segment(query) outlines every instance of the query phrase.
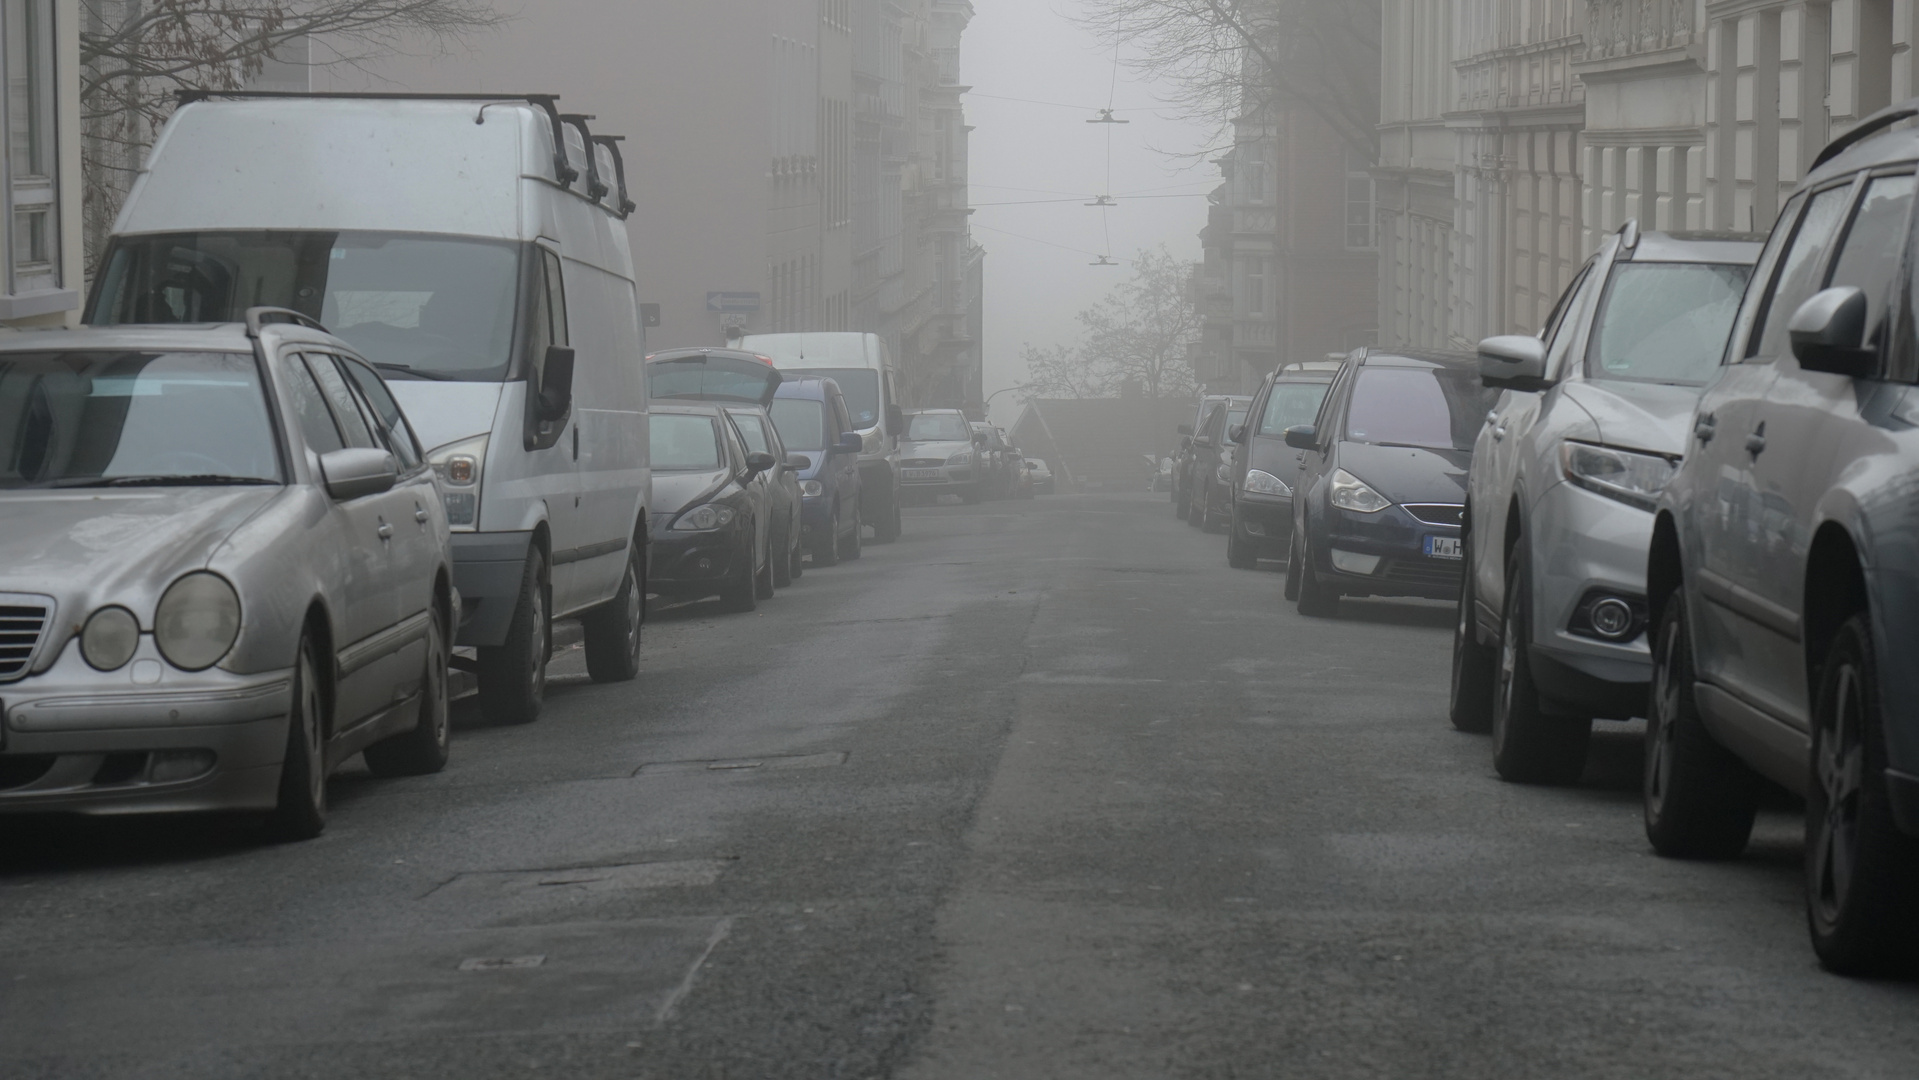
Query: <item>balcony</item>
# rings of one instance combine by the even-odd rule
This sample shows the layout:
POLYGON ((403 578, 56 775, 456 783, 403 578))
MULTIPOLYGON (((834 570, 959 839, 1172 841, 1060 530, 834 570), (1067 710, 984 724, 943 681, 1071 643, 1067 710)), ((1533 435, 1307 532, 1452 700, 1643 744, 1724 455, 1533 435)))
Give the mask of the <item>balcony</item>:
POLYGON ((1700 34, 1694 19, 1694 0, 1587 0, 1587 31, 1585 36, 1588 61, 1623 58, 1692 46, 1700 34))

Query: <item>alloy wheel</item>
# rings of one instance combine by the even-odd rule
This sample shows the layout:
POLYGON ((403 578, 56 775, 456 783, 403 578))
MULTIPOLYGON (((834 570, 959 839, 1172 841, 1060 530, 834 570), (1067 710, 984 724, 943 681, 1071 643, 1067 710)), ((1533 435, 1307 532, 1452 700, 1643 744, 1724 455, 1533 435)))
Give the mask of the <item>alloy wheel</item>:
POLYGON ((1681 707, 1679 681, 1674 676, 1680 634, 1672 633, 1661 643, 1653 674, 1654 683, 1652 700, 1654 715, 1650 724, 1644 764, 1645 802, 1655 817, 1663 812, 1671 783, 1674 749, 1674 725, 1681 707))
POLYGON ((1857 861, 1861 804, 1865 783, 1864 706, 1858 668, 1849 662, 1835 673, 1831 728, 1821 732, 1814 762, 1815 778, 1824 795, 1823 813, 1815 825, 1811 858, 1813 873, 1814 915, 1825 928, 1838 924, 1853 884, 1857 861))

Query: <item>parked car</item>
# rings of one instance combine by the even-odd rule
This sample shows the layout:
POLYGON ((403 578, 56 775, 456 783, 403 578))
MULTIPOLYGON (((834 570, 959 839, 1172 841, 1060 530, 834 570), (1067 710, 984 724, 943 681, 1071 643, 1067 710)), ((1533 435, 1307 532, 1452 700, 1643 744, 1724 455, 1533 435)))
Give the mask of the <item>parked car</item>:
POLYGON ((1287 445, 1308 451, 1296 492, 1286 594, 1305 616, 1334 616, 1340 596, 1396 596, 1456 600, 1461 578, 1460 527, 1473 442, 1493 396, 1481 387, 1476 359, 1468 354, 1422 351, 1392 352, 1370 348, 1357 351, 1341 368, 1314 423, 1287 430, 1287 445))
POLYGON ((1232 447, 1229 470, 1230 482, 1224 489, 1228 504, 1227 562, 1233 568, 1254 569, 1259 559, 1285 559, 1292 534, 1292 495, 1304 462, 1305 452, 1286 445, 1285 432, 1291 427, 1313 423, 1339 365, 1325 360, 1285 365, 1268 376, 1248 406, 1247 420, 1227 430, 1232 447))
POLYGON ((904 438, 901 444, 902 472, 902 492, 909 504, 931 503, 944 494, 956 495, 967 503, 978 503, 985 495, 993 465, 984 441, 960 410, 921 410, 907 414, 904 438))
POLYGON ((1036 492, 1036 487, 1029 460, 1015 451, 1015 476, 1014 497, 1023 500, 1034 499, 1036 492))
POLYGON ((900 537, 900 441, 905 425, 893 359, 883 338, 873 333, 835 332, 749 335, 741 340, 740 348, 767 355, 784 373, 832 378, 841 389, 863 443, 861 454, 861 520, 874 529, 876 542, 891 543, 900 537))
POLYGON ((727 611, 749 612, 774 593, 773 552, 770 541, 770 486, 765 475, 778 463, 770 453, 751 452, 721 406, 694 402, 657 403, 651 412, 650 446, 654 472, 652 566, 649 581, 654 591, 668 599, 695 600, 717 595, 727 611))
POLYGON ((1026 461, 1034 479, 1035 489, 1036 494, 1052 494, 1056 492, 1054 475, 1047 462, 1041 459, 1028 457, 1026 461))
POLYGON ((1716 372, 1759 245, 1724 238, 1642 232, 1631 221, 1586 263, 1552 313, 1541 336, 1493 337, 1480 346, 1482 382, 1500 395, 1475 443, 1464 532, 1467 566, 1455 636, 1451 716, 1461 731, 1492 731, 1494 767, 1505 780, 1570 783, 1582 773, 1594 718, 1623 720, 1644 714, 1650 668, 1644 576, 1657 488, 1685 451, 1689 418, 1702 386, 1716 372))
POLYGON ((1250 397, 1232 399, 1215 406, 1192 441, 1190 473, 1186 485, 1191 502, 1184 517, 1188 524, 1208 533, 1223 528, 1230 515, 1231 456, 1233 449, 1228 433, 1244 424, 1251 402, 1250 397))
POLYGON ((748 451, 767 453, 774 459, 774 465, 764 474, 768 485, 769 507, 770 551, 775 587, 789 587, 803 572, 802 562, 805 553, 801 545, 803 499, 798 470, 765 408, 758 406, 731 405, 726 410, 744 440, 748 451))
POLYGON ((1190 490, 1193 479, 1193 465, 1195 453, 1193 442, 1197 432, 1205 425, 1215 406, 1237 402, 1243 407, 1250 405, 1250 397, 1235 395, 1202 395, 1198 403, 1194 421, 1177 426, 1180 439, 1179 450, 1174 456, 1171 498, 1175 509, 1175 516, 1181 520, 1187 520, 1191 504, 1190 490))
POLYGON ((1658 495, 1646 580, 1654 637, 1644 793, 1645 831, 1658 853, 1683 857, 1734 857, 1747 845, 1764 778, 1805 797, 1805 887, 1811 944, 1827 969, 1848 974, 1879 973, 1919 961, 1919 667, 1911 660, 1919 644, 1919 505, 1912 495, 1919 482, 1919 352, 1911 294, 1912 220, 1919 132, 1886 128, 1919 114, 1917 102, 1872 115, 1820 154, 1779 217, 1733 324, 1725 365, 1694 409, 1686 457, 1658 495))
POLYGON ((861 543, 859 452, 862 443, 835 380, 799 376, 783 382, 769 411, 798 472, 802 497, 801 543, 817 567, 838 564, 843 550, 859 551, 861 543))
POLYGON ((1008 446, 1001 433, 992 424, 974 421, 970 426, 976 435, 975 443, 982 470, 981 498, 998 499, 1011 497, 1017 453, 1008 446))
POLYGON ((327 775, 357 753, 381 777, 439 772, 448 758, 448 649, 459 611, 443 492, 405 415, 378 375, 349 345, 302 317, 255 308, 244 326, 142 327, 0 337, 0 599, 0 812, 259 811, 281 839, 312 838, 327 824, 327 775))
POLYGON ((554 619, 578 616, 584 624, 589 672, 597 682, 635 677, 646 564, 646 394, 635 360, 644 352, 634 279, 615 142, 587 138, 584 119, 561 120, 550 98, 259 97, 189 92, 156 141, 102 258, 85 320, 96 325, 238 321, 252 304, 285 306, 332 327, 385 375, 445 484, 463 618, 454 643, 478 647, 479 704, 496 723, 527 723, 540 715, 554 619))

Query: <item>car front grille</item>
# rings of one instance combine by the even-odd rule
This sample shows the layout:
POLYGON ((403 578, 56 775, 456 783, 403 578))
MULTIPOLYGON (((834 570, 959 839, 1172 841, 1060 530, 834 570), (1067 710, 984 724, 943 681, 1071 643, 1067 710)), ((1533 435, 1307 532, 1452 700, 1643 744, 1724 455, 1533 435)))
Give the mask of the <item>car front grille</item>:
POLYGON ((1456 561, 1443 562, 1436 560, 1396 559, 1389 561, 1382 576, 1387 580, 1397 583, 1423 587, 1458 588, 1462 579, 1462 564, 1456 561))
POLYGON ((1464 506, 1459 504, 1403 504, 1405 511, 1421 523, 1438 526, 1461 527, 1464 523, 1464 506))
POLYGON ((14 681, 25 676, 51 620, 52 602, 44 598, 17 596, 0 596, 0 682, 14 681))

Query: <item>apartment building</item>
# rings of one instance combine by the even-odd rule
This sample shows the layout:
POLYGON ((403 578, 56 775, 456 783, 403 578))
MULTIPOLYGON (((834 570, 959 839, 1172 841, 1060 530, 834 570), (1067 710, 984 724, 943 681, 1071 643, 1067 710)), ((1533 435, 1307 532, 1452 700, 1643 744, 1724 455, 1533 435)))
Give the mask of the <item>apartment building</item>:
POLYGON ((29 328, 65 325, 76 317, 84 292, 79 89, 79 5, 77 0, 6 0, 0 7, 0 125, 5 151, 0 163, 0 250, 6 255, 0 269, 0 327, 29 328))

